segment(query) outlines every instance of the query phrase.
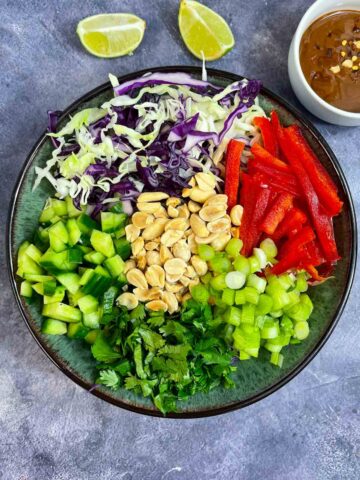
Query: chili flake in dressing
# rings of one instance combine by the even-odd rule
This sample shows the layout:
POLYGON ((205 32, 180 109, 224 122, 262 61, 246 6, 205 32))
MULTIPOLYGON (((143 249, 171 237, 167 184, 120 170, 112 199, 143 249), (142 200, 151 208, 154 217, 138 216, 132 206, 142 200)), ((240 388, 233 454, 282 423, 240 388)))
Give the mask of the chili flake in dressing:
POLYGON ((307 81, 314 91, 324 100, 337 108, 351 112, 360 112, 360 11, 344 10, 329 13, 317 19, 305 32, 302 38, 300 48, 300 61, 303 72, 307 81))

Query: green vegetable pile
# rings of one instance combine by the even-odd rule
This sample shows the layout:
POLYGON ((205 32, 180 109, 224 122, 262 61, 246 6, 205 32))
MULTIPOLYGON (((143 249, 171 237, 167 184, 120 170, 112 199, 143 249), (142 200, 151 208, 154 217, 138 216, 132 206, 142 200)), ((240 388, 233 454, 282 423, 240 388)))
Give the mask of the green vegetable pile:
POLYGON ((308 321, 314 306, 306 292, 308 286, 306 273, 274 275, 264 275, 267 265, 276 262, 277 248, 271 239, 264 240, 248 259, 239 254, 242 247, 242 240, 234 238, 229 241, 224 252, 216 252, 210 245, 198 245, 198 254, 208 265, 209 271, 191 291, 191 297, 176 314, 147 311, 141 302, 133 311, 116 304, 116 298, 129 287, 124 272, 125 261, 131 256, 131 247, 125 236, 125 227, 128 221, 120 202, 99 215, 99 222, 74 207, 70 197, 63 200, 50 198, 39 218, 40 225, 35 233, 33 243, 26 241, 19 247, 17 275, 22 278, 20 294, 31 302, 35 293, 42 299, 43 333, 53 335, 66 335, 71 339, 81 339, 90 344, 92 353, 97 362, 98 375, 95 383, 113 389, 125 388, 145 397, 150 397, 158 409, 165 414, 176 410, 178 401, 186 399, 198 392, 208 392, 217 386, 230 387, 234 385, 231 375, 236 368, 232 364, 233 356, 245 360, 258 356, 261 348, 270 352, 270 363, 280 367, 283 361, 282 350, 288 345, 305 339, 309 333, 308 321))

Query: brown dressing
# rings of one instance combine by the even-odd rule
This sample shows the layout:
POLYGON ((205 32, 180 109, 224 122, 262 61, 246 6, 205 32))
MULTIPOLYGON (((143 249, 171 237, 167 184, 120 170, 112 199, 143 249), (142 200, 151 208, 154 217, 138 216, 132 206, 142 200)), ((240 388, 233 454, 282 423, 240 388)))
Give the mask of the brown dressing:
POLYGON ((314 91, 324 100, 337 108, 351 112, 360 113, 360 11, 344 10, 329 13, 317 19, 305 32, 302 38, 300 48, 300 61, 303 72, 307 81, 314 91))

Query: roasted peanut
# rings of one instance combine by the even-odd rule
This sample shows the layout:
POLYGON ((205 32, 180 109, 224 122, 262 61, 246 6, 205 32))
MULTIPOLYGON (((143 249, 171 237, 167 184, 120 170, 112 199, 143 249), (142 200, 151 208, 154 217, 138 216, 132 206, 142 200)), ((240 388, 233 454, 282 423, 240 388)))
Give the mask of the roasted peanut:
POLYGON ((211 242, 211 246, 217 251, 221 251, 224 250, 228 242, 231 238, 231 234, 226 232, 218 234, 217 238, 215 239, 211 242))
POLYGON ((206 274, 208 270, 208 267, 206 261, 202 260, 199 256, 195 255, 191 257, 191 263, 194 268, 196 272, 199 276, 202 276, 206 274))
POLYGON ((135 288, 133 291, 134 295, 138 298, 139 301, 144 302, 160 299, 160 295, 161 289, 157 287, 156 287, 149 289, 145 289, 135 288))
MULTIPOLYGON (((184 287, 181 283, 171 283, 165 282, 165 289, 170 292, 174 293, 178 293, 182 291, 184 287)), ((181 278, 185 278, 187 277, 183 277, 181 278)))
POLYGON ((164 270, 161 266, 157 265, 153 265, 148 267, 145 273, 145 277, 148 283, 153 287, 159 287, 163 288, 165 284, 165 274, 164 270))
POLYGON ((125 307, 129 310, 131 310, 137 307, 138 305, 138 301, 137 297, 132 293, 126 292, 120 295, 116 300, 117 304, 125 307))
POLYGON ((211 189, 212 190, 205 190, 207 191, 202 190, 198 187, 193 187, 190 191, 189 195, 190 199, 194 201, 199 203, 203 203, 209 198, 214 195, 215 195, 215 190, 211 189))
POLYGON ((167 213, 170 218, 176 218, 180 215, 179 214, 178 210, 174 207, 170 205, 167 209, 167 213))
POLYGON ((218 236, 220 234, 216 233, 212 233, 208 235, 210 236, 204 238, 204 237, 195 236, 195 242, 198 244, 209 244, 215 240, 218 236))
POLYGON ((195 213, 191 215, 190 220, 190 225, 192 230, 195 235, 196 236, 203 237, 207 237, 209 234, 209 232, 204 221, 199 217, 199 215, 195 213))
POLYGON ((163 292, 162 291, 161 297, 163 301, 167 304, 168 308, 168 312, 171 314, 175 312, 178 308, 178 301, 174 293, 167 291, 163 292))
POLYGON ((197 275, 195 270, 192 265, 187 265, 185 272, 185 276, 189 277, 191 279, 195 278, 197 275))
POLYGON ((211 173, 200 172, 195 175, 195 179, 200 189, 204 191, 212 190, 215 188, 216 184, 216 180, 213 174, 211 173))
POLYGON ((181 276, 181 274, 172 274, 166 273, 166 281, 169 283, 176 283, 180 280, 181 276))
POLYGON ((168 216, 167 212, 165 208, 161 206, 158 210, 153 213, 155 214, 153 214, 155 218, 168 218, 168 216))
POLYGON ((180 274, 181 277, 186 269, 186 265, 185 261, 180 258, 174 258, 166 261, 164 265, 164 269, 167 274, 170 274, 175 275, 180 274))
POLYGON ((142 237, 138 237, 135 241, 133 241, 131 245, 132 250, 132 254, 135 258, 136 257, 140 254, 141 251, 144 247, 144 240, 142 237))
POLYGON ((147 302, 146 305, 145 305, 148 310, 157 311, 164 311, 166 312, 168 308, 168 306, 164 301, 160 300, 152 300, 154 301, 147 302))
POLYGON ((145 250, 143 250, 143 254, 141 251, 137 259, 137 267, 142 270, 144 270, 147 264, 147 262, 145 250))
POLYGON ((159 244, 159 243, 154 241, 150 241, 146 243, 145 242, 144 248, 145 246, 145 250, 149 251, 158 250, 160 245, 159 244))
POLYGON ((132 259, 130 259, 126 261, 124 267, 124 272, 125 274, 130 270, 135 268, 136 266, 135 261, 132 259))
POLYGON ((201 209, 201 205, 191 200, 188 203, 188 208, 191 213, 196 213, 201 209))
POLYGON ((226 194, 215 194, 207 199, 204 204, 204 206, 215 205, 222 204, 220 205, 225 205, 225 209, 226 208, 228 200, 228 198, 226 194))
POLYGON ((160 248, 160 260, 162 264, 166 262, 169 259, 174 257, 169 249, 169 248, 164 245, 161 245, 160 248))
POLYGON ((184 233, 182 230, 176 230, 170 229, 163 233, 161 237, 161 241, 162 245, 164 245, 168 247, 171 247, 183 237, 184 233))
POLYGON ((172 252, 174 256, 183 260, 187 263, 189 261, 191 256, 191 252, 190 248, 188 244, 185 240, 179 240, 172 248, 172 252))
POLYGON ((235 205, 231 210, 230 215, 231 221, 234 226, 240 226, 243 214, 243 207, 240 205, 235 205))
POLYGON ((125 227, 126 238, 129 242, 133 242, 134 241, 139 237, 140 233, 140 229, 134 225, 132 224, 130 224, 125 227))
POLYGON ((160 254, 159 252, 152 250, 153 251, 148 251, 146 254, 146 259, 147 263, 149 266, 154 265, 161 265, 160 254))
POLYGON ((147 226, 153 223, 154 219, 153 215, 143 212, 137 211, 139 212, 136 212, 132 215, 131 220, 132 224, 139 228, 139 229, 143 229, 147 226))
POLYGON ((231 224, 230 220, 226 217, 222 217, 222 218, 209 222, 207 225, 209 232, 214 233, 218 233, 222 232, 227 231, 230 229, 231 224))
POLYGON ((190 217, 190 213, 188 208, 187 205, 181 205, 178 207, 179 217, 180 217, 188 219, 190 217))
POLYGON ((175 208, 176 207, 179 205, 180 205, 181 201, 178 197, 169 197, 166 201, 166 206, 169 207, 171 207, 170 206, 175 208))
POLYGON ((189 222, 184 218, 175 218, 168 221, 165 226, 165 231, 167 231, 171 229, 174 230, 180 230, 185 231, 189 226, 189 222))
POLYGON ((138 202, 137 204, 137 208, 140 212, 144 212, 150 214, 154 214, 160 207, 161 209, 161 203, 159 202, 148 203, 146 202, 138 202))
POLYGON ((156 202, 170 198, 169 197, 169 195, 163 192, 145 192, 140 194, 137 200, 139 203, 146 202, 156 202))
POLYGON ((210 205, 203 207, 199 212, 199 217, 204 221, 209 222, 220 219, 220 218, 224 217, 226 213, 226 209, 225 205, 210 205))
POLYGON ((126 275, 128 283, 129 283, 134 286, 139 288, 146 289, 148 288, 148 284, 145 277, 144 273, 140 270, 136 268, 132 268, 134 269, 129 270, 126 275))
POLYGON ((196 254, 198 253, 197 243, 195 239, 195 236, 192 232, 187 238, 187 242, 191 251, 191 253, 196 254))
POLYGON ((161 218, 157 218, 154 223, 146 227, 143 231, 142 235, 145 241, 153 240, 159 236, 163 233, 165 227, 166 219, 161 218))

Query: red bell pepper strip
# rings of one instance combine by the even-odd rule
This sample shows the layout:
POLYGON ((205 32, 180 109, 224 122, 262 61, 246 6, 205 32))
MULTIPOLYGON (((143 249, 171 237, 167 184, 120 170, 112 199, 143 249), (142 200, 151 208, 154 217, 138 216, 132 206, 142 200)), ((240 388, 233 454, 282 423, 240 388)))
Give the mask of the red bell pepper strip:
POLYGON ((310 226, 305 226, 295 235, 291 238, 282 246, 280 252, 280 257, 285 256, 293 250, 297 251, 316 238, 316 236, 313 230, 310 226))
POLYGON ((247 174, 243 174, 240 202, 243 205, 244 211, 240 228, 240 237, 243 242, 242 254, 246 256, 250 254, 260 238, 261 234, 259 227, 261 221, 267 208, 271 193, 270 189, 262 186, 261 178, 257 177, 258 176, 251 177, 247 174))
POLYGON ((284 136, 282 145, 291 166, 301 188, 306 201, 317 236, 323 252, 327 261, 334 262, 340 258, 337 249, 334 234, 332 219, 322 212, 318 196, 306 170, 302 161, 297 152, 293 150, 293 143, 291 133, 286 129, 284 129, 284 136))
POLYGON ((276 140, 279 146, 278 153, 279 158, 283 159, 286 158, 282 151, 283 128, 282 128, 278 115, 276 111, 272 111, 270 115, 271 119, 271 122, 276 140))
POLYGON ((295 196, 300 196, 301 192, 298 186, 298 183, 295 177, 292 173, 286 173, 268 166, 263 163, 256 158, 248 160, 248 170, 251 175, 258 172, 263 174, 264 179, 266 183, 272 186, 276 189, 281 191, 288 192, 295 196))
POLYGON ((279 225, 272 236, 272 238, 275 242, 279 240, 285 236, 287 236, 296 229, 298 230, 301 225, 306 223, 307 217, 305 213, 301 210, 294 206, 286 215, 283 221, 279 225))
POLYGON ((273 234, 280 223, 284 218, 286 214, 293 204, 294 196, 288 193, 283 192, 285 193, 281 193, 271 206, 262 223, 261 228, 262 231, 269 235, 273 234))
POLYGON ((260 161, 264 164, 274 168, 274 169, 279 170, 291 174, 291 171, 288 165, 284 162, 280 160, 258 144, 255 143, 251 148, 251 151, 255 158, 260 161))
POLYGON ((278 156, 278 143, 275 135, 273 129, 271 122, 267 118, 263 117, 255 117, 253 121, 254 125, 255 125, 260 129, 262 137, 264 148, 269 153, 274 156, 278 156))
POLYGON ((312 241, 307 244, 297 249, 293 249, 289 252, 275 265, 271 269, 271 273, 275 275, 279 275, 287 271, 292 270, 300 270, 307 269, 308 265, 313 267, 321 264, 324 260, 320 254, 319 255, 319 250, 316 245, 315 241, 312 241))
POLYGON ((229 142, 226 153, 225 174, 225 193, 228 197, 228 209, 231 210, 231 208, 237 204, 238 194, 239 189, 240 177, 241 157, 245 144, 242 142, 233 139, 229 142))
POLYGON ((312 265, 305 265, 304 268, 311 276, 311 279, 316 281, 317 282, 323 282, 329 278, 327 277, 321 276, 316 268, 312 265))
POLYGON ((343 204, 340 200, 333 182, 330 177, 322 166, 317 158, 311 149, 309 145, 303 136, 299 127, 294 125, 286 129, 286 136, 293 152, 299 157, 318 196, 320 203, 328 214, 332 216, 339 214, 343 204))

